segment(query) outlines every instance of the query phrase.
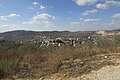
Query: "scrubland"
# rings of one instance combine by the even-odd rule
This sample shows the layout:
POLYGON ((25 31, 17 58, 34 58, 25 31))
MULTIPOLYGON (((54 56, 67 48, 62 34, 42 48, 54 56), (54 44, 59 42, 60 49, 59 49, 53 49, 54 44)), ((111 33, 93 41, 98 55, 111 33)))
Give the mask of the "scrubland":
POLYGON ((77 75, 81 75, 91 71, 92 70, 98 69, 101 67, 108 65, 117 65, 109 60, 113 58, 114 57, 110 55, 116 55, 115 58, 119 55, 116 54, 120 53, 120 36, 118 35, 119 36, 114 36, 110 38, 102 38, 97 41, 98 45, 94 45, 90 42, 89 41, 85 43, 85 44, 78 47, 65 46, 63 47, 50 47, 52 46, 46 47, 40 47, 39 44, 29 43, 25 43, 21 45, 21 44, 9 42, 10 41, 4 42, 0 42, 0 79, 6 78, 10 78, 11 79, 15 77, 20 78, 39 78, 44 76, 48 76, 52 74, 60 73, 63 74, 72 75, 76 76, 77 75), (103 54, 103 57, 100 57, 102 56, 103 54), (100 56, 98 56, 99 54, 100 56), (101 60, 101 64, 100 62, 101 60))

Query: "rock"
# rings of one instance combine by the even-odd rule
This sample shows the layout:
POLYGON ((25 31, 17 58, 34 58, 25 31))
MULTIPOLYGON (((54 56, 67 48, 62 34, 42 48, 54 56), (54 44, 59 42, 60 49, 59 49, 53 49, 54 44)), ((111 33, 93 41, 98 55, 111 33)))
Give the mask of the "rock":
POLYGON ((108 56, 104 56, 104 58, 108 58, 108 56))

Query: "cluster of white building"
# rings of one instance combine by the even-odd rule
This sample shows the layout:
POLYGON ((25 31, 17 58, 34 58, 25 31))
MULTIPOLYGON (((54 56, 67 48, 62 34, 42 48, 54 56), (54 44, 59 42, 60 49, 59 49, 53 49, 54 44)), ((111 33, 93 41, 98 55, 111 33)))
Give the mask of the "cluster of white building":
MULTIPOLYGON (((40 45, 40 47, 47 46, 47 47, 50 46, 74 46, 72 47, 80 46, 84 44, 88 41, 90 41, 93 45, 97 45, 96 39, 98 38, 93 38, 89 36, 87 37, 73 38, 63 38, 61 37, 52 39, 48 38, 47 37, 39 40, 31 40, 27 42, 31 43, 35 43, 40 45)), ((24 43, 22 41, 19 43, 24 43)))

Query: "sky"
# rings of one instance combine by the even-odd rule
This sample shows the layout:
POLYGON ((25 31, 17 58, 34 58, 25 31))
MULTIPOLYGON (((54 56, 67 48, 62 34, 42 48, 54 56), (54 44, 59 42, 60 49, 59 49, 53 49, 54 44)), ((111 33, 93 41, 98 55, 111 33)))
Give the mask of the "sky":
POLYGON ((23 30, 42 31, 88 31, 99 30, 103 30, 120 29, 120 0, 0 0, 0 32, 3 32, 15 30, 23 30))

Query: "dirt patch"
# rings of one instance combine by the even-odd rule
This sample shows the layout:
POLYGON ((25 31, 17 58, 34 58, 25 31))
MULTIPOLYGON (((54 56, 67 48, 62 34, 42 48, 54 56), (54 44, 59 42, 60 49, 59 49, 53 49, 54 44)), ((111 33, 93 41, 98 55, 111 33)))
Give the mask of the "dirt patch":
POLYGON ((102 68, 97 71, 93 71, 90 73, 86 75, 83 75, 81 78, 81 80, 120 80, 120 66, 107 66, 102 68))

